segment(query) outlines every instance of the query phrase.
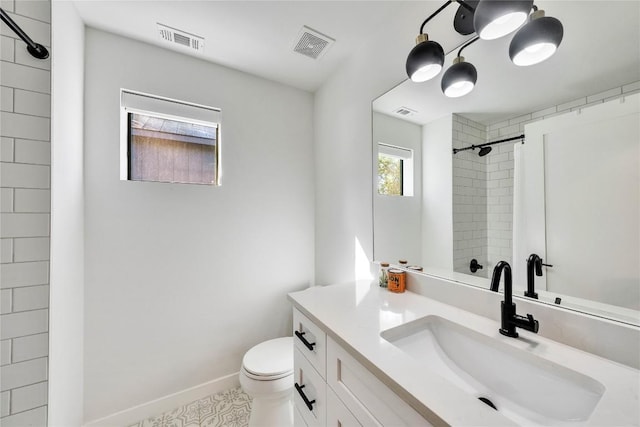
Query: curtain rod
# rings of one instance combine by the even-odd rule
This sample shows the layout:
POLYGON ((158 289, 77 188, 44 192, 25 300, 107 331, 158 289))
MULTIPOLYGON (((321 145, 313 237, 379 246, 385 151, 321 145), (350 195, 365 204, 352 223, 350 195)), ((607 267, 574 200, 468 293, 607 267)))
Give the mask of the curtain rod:
POLYGON ((49 53, 47 49, 40 44, 34 42, 12 19, 1 7, 0 10, 0 17, 12 31, 16 33, 27 45, 27 49, 29 53, 33 56, 38 59, 45 59, 49 57, 49 53))
POLYGON ((453 154, 456 154, 461 151, 470 150, 483 147, 501 143, 517 140, 522 140, 522 143, 524 143, 525 134, 521 134, 521 135, 515 137, 507 138, 487 143, 482 144, 474 145, 467 147, 458 149, 454 148, 453 150, 453 154))

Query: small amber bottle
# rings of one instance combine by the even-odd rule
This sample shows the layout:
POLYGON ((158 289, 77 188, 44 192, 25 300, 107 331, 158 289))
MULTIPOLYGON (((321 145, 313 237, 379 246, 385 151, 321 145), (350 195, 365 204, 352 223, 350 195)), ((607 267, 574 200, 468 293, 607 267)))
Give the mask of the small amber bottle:
POLYGON ((406 274, 404 271, 397 269, 388 269, 388 290, 397 293, 401 293, 405 291, 406 283, 406 274))

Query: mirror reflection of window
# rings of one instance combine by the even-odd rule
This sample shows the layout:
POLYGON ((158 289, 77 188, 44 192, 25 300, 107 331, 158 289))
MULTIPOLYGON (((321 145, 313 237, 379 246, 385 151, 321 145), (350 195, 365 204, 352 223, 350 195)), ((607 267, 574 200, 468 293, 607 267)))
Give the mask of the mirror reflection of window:
POLYGON ((405 148, 382 143, 378 143, 378 192, 380 195, 401 196, 413 196, 413 150, 405 148))
POLYGON ((378 193, 382 195, 402 195, 403 193, 402 189, 403 183, 402 179, 403 161, 402 159, 385 155, 380 153, 378 157, 378 193))

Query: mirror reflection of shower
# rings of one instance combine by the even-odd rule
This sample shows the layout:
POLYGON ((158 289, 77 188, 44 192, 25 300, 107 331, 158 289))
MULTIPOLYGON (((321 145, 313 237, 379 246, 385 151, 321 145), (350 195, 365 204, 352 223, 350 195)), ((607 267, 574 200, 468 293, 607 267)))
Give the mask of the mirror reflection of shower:
POLYGON ((511 262, 512 198, 513 180, 513 144, 524 143, 524 133, 505 134, 503 129, 493 129, 460 114, 453 114, 454 137, 452 141, 453 149, 453 191, 453 271, 486 278, 495 264, 502 259, 511 262), (475 258, 479 264, 489 267, 470 271, 468 262, 475 258))
POLYGON ((491 147, 487 146, 481 148, 478 154, 481 158, 482 157, 490 153, 492 149, 491 147))
POLYGON ((473 145, 467 147, 461 148, 453 148, 453 153, 454 155, 462 151, 480 149, 478 153, 479 157, 484 157, 492 151, 492 145, 505 143, 517 140, 522 140, 522 143, 524 143, 524 134, 515 137, 507 138, 496 141, 481 144, 473 145))

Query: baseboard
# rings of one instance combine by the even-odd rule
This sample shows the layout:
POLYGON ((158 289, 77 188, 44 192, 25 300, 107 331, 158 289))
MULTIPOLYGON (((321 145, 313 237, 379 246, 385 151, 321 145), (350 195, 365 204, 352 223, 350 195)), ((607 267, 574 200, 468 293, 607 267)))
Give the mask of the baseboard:
POLYGON ((204 397, 232 388, 239 386, 239 380, 238 373, 234 373, 196 386, 195 386, 131 408, 124 410, 102 418, 85 423, 83 427, 125 427, 150 417, 155 416, 187 404, 204 397))

